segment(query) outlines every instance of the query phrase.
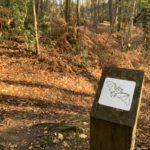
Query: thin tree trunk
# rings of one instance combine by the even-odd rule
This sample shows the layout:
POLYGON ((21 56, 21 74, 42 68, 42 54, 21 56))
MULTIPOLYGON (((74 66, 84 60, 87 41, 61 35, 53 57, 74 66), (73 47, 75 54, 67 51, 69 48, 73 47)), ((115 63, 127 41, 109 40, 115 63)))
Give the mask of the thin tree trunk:
POLYGON ((38 0, 38 4, 37 15, 37 20, 41 19, 40 18, 40 14, 41 4, 41 0, 38 0))
POLYGON ((44 16, 44 7, 45 3, 44 0, 41 0, 41 16, 42 20, 44 16))
POLYGON ((130 44, 132 37, 132 32, 133 26, 134 14, 135 10, 136 0, 133 0, 131 1, 130 12, 129 24, 128 29, 128 37, 127 41, 128 43, 126 44, 130 45, 131 43, 130 44))
POLYGON ((80 0, 77 0, 77 24, 79 27, 80 23, 80 0))
POLYGON ((122 0, 118 0, 118 15, 117 13, 118 18, 117 27, 117 31, 120 31, 121 30, 121 26, 122 22, 121 24, 122 18, 122 9, 121 11, 122 7, 122 0))
POLYGON ((118 8, 119 2, 119 0, 117 0, 115 1, 114 12, 114 29, 116 32, 116 28, 118 20, 118 12, 119 6, 118 8))
POLYGON ((99 8, 98 14, 100 23, 101 22, 103 22, 103 11, 102 4, 102 0, 97 1, 99 2, 99 7, 98 10, 99 8))
POLYGON ((37 22, 36 10, 35 7, 35 0, 32 0, 33 9, 34 23, 35 37, 36 43, 35 47, 36 45, 36 54, 39 55, 40 53, 39 45, 38 36, 37 22))
POLYGON ((97 13, 98 15, 97 11, 97 7, 98 9, 97 4, 97 0, 94 0, 93 3, 93 24, 95 28, 96 30, 97 28, 97 24, 98 20, 97 13))
POLYGON ((111 32, 115 31, 114 30, 114 17, 113 4, 113 0, 109 0, 109 10, 110 24, 111 32))
POLYGON ((66 0, 66 5, 65 14, 65 18, 66 22, 70 22, 70 0, 66 0))

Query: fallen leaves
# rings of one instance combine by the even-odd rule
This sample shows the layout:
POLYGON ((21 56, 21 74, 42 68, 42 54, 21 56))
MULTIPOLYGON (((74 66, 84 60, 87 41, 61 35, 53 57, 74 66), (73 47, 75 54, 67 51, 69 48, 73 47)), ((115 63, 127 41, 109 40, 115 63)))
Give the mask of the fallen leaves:
POLYGON ((64 138, 63 134, 55 132, 53 136, 54 136, 52 140, 54 144, 56 144, 62 141, 64 138))
MULTIPOLYGON (((24 46, 17 45, 13 42, 11 42, 0 44, 0 90, 0 114, 2 119, 0 119, 0 139, 4 144, 0 144, 0 148, 6 146, 9 139, 11 143, 17 143, 20 149, 24 149, 20 146, 28 145, 28 149, 43 149, 48 150, 52 147, 62 149, 77 149, 80 144, 81 150, 89 146, 89 121, 88 119, 81 121, 84 118, 89 117, 89 113, 94 97, 97 85, 102 69, 99 64, 103 67, 112 65, 121 67, 137 69, 143 69, 146 73, 146 83, 144 97, 145 100, 142 103, 142 107, 139 119, 140 123, 138 133, 138 142, 143 149, 148 147, 149 141, 149 129, 148 125, 149 121, 149 108, 148 110, 149 102, 150 90, 148 81, 150 78, 149 60, 150 56, 148 52, 145 52, 140 49, 125 52, 121 52, 119 48, 119 44, 116 40, 116 36, 110 38, 106 46, 105 44, 108 35, 107 33, 97 34, 86 27, 81 26, 79 29, 82 37, 84 48, 87 49, 87 54, 91 64, 87 66, 83 64, 81 53, 77 53, 72 46, 67 40, 65 35, 61 37, 59 42, 54 46, 61 46, 46 51, 39 57, 32 56, 31 51, 26 50, 24 46), (30 127, 45 122, 52 122, 57 123, 63 121, 69 124, 73 123, 78 120, 80 120, 80 122, 77 127, 84 129, 80 131, 75 127, 64 128, 63 132, 59 131, 55 131, 55 124, 54 127, 53 132, 50 132, 49 127, 44 128, 40 127, 36 130, 31 128, 24 130, 23 128, 30 126, 30 127), (101 59, 98 59, 97 51, 99 51, 101 59), (25 139, 26 143, 21 144, 22 138, 25 139), (95 50, 93 45, 97 45, 95 50)), ((107 22, 100 27, 109 27, 107 22)), ((11 149, 18 149, 12 144, 11 149)), ((75 32, 68 34, 71 35, 76 36, 75 32)))

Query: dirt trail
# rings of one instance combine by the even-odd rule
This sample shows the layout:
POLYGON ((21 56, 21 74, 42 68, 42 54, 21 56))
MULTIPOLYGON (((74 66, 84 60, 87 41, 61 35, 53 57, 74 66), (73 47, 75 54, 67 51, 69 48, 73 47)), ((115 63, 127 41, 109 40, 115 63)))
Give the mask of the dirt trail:
MULTIPOLYGON (((2 44, 0 46, 0 150, 24 150, 29 149, 42 150, 54 150, 69 149, 69 148, 81 150, 89 149, 89 114, 93 101, 98 81, 100 77, 102 69, 101 67, 107 66, 116 63, 115 66, 144 70, 146 75, 145 80, 145 85, 142 99, 141 110, 139 116, 137 135, 136 148, 142 149, 146 149, 150 148, 150 80, 150 55, 146 52, 141 52, 140 50, 136 50, 125 52, 121 52, 115 48, 111 51, 109 49, 112 43, 117 44, 110 39, 110 43, 108 45, 108 49, 106 49, 107 55, 104 62, 100 67, 98 62, 95 66, 86 67, 88 68, 81 69, 80 73, 68 73, 60 72, 60 70, 52 71, 49 63, 40 60, 42 59, 31 55, 28 51, 26 52, 20 48, 12 47, 2 44), (60 132, 63 136, 63 139, 59 139, 56 134, 60 132), (121 56, 122 61, 114 60, 113 58, 119 57, 121 56)), ((105 38, 105 34, 101 36, 105 38)))

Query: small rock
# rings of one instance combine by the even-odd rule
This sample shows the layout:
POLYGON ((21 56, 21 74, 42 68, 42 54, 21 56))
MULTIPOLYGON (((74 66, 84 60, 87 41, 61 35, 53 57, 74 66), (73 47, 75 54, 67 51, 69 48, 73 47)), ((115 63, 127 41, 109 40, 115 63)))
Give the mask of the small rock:
POLYGON ((65 141, 64 140, 63 145, 65 148, 69 147, 69 144, 65 141))
POLYGON ((59 139, 55 138, 51 141, 55 144, 59 143, 59 139))
POLYGON ((83 122, 83 126, 84 124, 85 126, 89 124, 87 122, 83 122))
POLYGON ((44 134, 48 134, 48 131, 44 131, 44 134))
POLYGON ((63 134, 59 133, 58 134, 58 138, 61 142, 64 138, 63 134))
POLYGON ((81 134, 78 136, 82 139, 86 139, 87 137, 87 135, 85 134, 81 134))
POLYGON ((29 146, 29 150, 30 150, 34 147, 31 146, 29 146))
POLYGON ((54 132, 54 135, 57 136, 57 132, 54 132))

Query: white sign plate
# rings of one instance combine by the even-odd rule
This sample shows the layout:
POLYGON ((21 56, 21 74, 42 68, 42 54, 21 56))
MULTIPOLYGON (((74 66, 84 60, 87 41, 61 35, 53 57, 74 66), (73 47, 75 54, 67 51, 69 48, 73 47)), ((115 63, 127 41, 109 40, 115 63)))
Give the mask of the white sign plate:
POLYGON ((107 77, 104 82, 104 84, 102 88, 101 94, 98 102, 99 104, 111 107, 116 108, 127 111, 129 111, 131 107, 133 97, 136 84, 136 82, 132 81, 118 79, 112 78, 107 77))

